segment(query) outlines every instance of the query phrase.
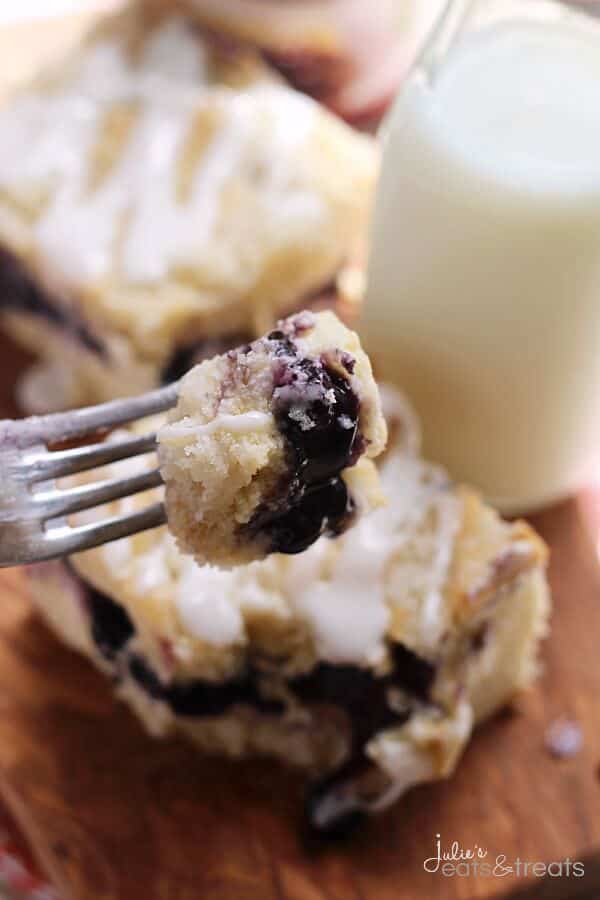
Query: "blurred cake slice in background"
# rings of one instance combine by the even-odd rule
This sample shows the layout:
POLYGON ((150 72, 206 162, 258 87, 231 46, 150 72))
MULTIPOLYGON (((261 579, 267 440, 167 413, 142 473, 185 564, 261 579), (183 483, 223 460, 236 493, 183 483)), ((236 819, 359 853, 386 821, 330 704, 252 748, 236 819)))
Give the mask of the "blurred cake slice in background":
MULTIPOLYGON (((379 471, 389 505, 359 519, 351 529, 334 540, 322 538, 299 556, 275 556, 227 571, 197 564, 177 550, 171 534, 162 528, 30 570, 34 602, 49 624, 65 642, 90 658, 110 678, 119 694, 155 736, 183 733, 205 750, 235 757, 266 754, 306 770, 310 780, 306 807, 309 823, 320 832, 337 832, 361 817, 386 807, 413 785, 451 776, 477 724, 501 708, 536 676, 539 644, 546 631, 549 611, 545 545, 525 522, 506 523, 470 489, 453 486, 443 470, 420 459, 412 415, 396 395, 386 396, 391 442, 379 471)), ((149 502, 148 494, 112 503, 110 512, 128 512, 149 502)), ((110 477, 155 464, 151 460, 116 463, 105 474, 110 477)), ((136 426, 155 429, 156 421, 136 426)))
POLYGON ((75 405, 138 392, 183 373, 199 354, 207 355, 266 331, 278 317, 336 290, 336 283, 364 238, 377 162, 374 141, 353 131, 311 99, 290 88, 253 48, 234 46, 168 10, 160 14, 135 4, 102 22, 78 50, 0 107, 0 319, 8 331, 43 360, 44 366, 24 392, 28 407, 75 405))

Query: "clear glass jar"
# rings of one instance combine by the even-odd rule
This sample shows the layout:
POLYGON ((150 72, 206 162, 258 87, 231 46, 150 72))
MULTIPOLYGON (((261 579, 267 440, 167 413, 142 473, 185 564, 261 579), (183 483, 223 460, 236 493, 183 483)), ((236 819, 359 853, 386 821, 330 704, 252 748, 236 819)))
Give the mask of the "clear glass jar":
POLYGON ((598 464, 600 445, 600 22, 553 0, 457 0, 449 3, 383 125, 384 155, 373 225, 367 296, 361 330, 379 377, 405 389, 422 418, 425 454, 445 464, 454 476, 478 485, 502 510, 513 512, 539 507, 571 493, 588 480, 598 464))

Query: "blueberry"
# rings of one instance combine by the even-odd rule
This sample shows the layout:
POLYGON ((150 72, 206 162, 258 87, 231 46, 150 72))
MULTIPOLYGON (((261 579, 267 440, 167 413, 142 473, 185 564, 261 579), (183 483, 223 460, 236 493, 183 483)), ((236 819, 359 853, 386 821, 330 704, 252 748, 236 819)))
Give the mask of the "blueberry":
POLYGON ((388 689, 395 684, 395 673, 380 677, 375 676, 371 670, 351 665, 336 665, 321 663, 311 671, 293 680, 290 684, 291 691, 305 704, 329 704, 345 711, 351 728, 353 749, 354 754, 359 754, 365 745, 375 733, 392 725, 397 725, 408 718, 408 712, 397 712, 388 706, 388 689))
POLYGON ((4 309, 43 319, 72 336, 88 350, 100 356, 106 356, 106 349, 103 342, 94 334, 80 315, 73 309, 68 308, 63 302, 49 293, 30 275, 25 267, 16 256, 3 248, 0 248, 0 310, 4 309))
POLYGON ((160 680, 156 674, 138 654, 131 654, 128 664, 130 676, 155 700, 166 700, 166 687, 160 680))
POLYGON ((359 405, 358 398, 343 375, 328 370, 324 364, 303 358, 292 370, 293 378, 291 382, 275 390, 273 401, 275 418, 279 429, 288 441, 294 458, 294 466, 302 480, 309 484, 330 478, 356 461, 359 405))
POLYGON ((87 603, 91 619, 91 631, 92 637, 100 652, 106 659, 113 660, 133 635, 135 631, 134 627, 125 609, 104 594, 90 587, 87 599, 87 603))
POLYGON ((266 514, 260 527, 270 535, 270 551, 294 555, 304 551, 324 533, 334 535, 343 531, 347 522, 352 516, 354 508, 344 481, 338 477, 316 486, 289 503, 289 508, 283 513, 266 514))
POLYGON ((218 716, 222 714, 234 705, 241 704, 249 705, 265 714, 280 714, 284 711, 281 701, 265 700, 260 694, 254 674, 250 672, 236 680, 218 683, 198 679, 188 683, 170 685, 167 690, 166 700, 177 715, 185 717, 218 716))
POLYGON ((177 716, 197 718, 222 715, 233 705, 246 704, 266 714, 282 714, 283 705, 278 701, 264 699, 259 691, 255 673, 250 669, 237 678, 222 682, 213 682, 201 679, 179 682, 163 683, 140 655, 132 654, 129 660, 129 671, 132 678, 153 698, 165 702, 177 716))
MULTIPOLYGON (((363 442, 358 430, 359 400, 344 372, 325 358, 315 359, 300 356, 294 341, 280 329, 270 333, 267 339, 272 345, 269 351, 278 359, 274 369, 273 412, 278 429, 286 439, 289 465, 281 487, 262 504, 244 530, 247 534, 264 537, 270 552, 293 554, 304 551, 323 534, 337 535, 349 526, 355 508, 339 473, 356 462, 363 448, 363 442)), ((348 373, 353 367, 353 358, 345 353, 343 365, 348 373)))
POLYGON ((410 692, 424 702, 429 700, 431 690, 436 673, 436 668, 432 663, 419 656, 402 644, 396 642, 391 648, 394 666, 392 678, 395 684, 410 692))

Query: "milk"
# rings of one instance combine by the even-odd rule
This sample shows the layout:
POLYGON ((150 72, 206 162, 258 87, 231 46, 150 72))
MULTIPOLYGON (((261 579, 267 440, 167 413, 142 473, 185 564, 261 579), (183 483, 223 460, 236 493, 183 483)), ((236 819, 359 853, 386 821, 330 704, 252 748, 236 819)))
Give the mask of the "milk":
POLYGON ((506 511, 529 509, 565 496, 585 482, 600 462, 600 28, 585 17, 562 13, 558 5, 543 3, 549 17, 506 19, 457 37, 444 57, 417 69, 406 84, 386 124, 384 160, 374 218, 367 301, 362 330, 379 376, 407 390, 422 418, 426 454, 446 465, 455 477, 473 482, 506 511))

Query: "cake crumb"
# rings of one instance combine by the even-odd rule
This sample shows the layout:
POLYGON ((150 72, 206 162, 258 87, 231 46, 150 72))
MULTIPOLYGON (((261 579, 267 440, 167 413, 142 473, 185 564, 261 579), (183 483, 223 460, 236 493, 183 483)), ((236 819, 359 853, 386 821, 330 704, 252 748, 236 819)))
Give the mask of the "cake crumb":
POLYGON ((545 735, 545 744, 546 748, 551 755, 556 758, 569 758, 573 757, 579 753, 583 744, 583 734, 580 725, 574 720, 563 717, 555 719, 548 728, 545 735))

